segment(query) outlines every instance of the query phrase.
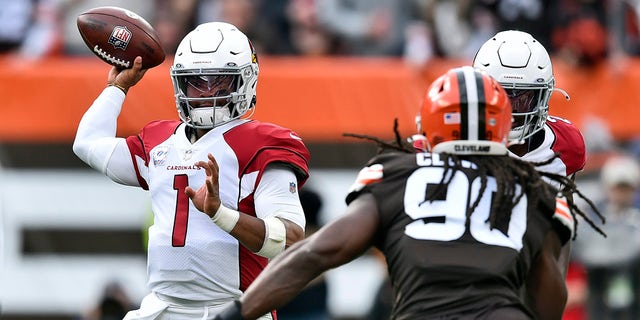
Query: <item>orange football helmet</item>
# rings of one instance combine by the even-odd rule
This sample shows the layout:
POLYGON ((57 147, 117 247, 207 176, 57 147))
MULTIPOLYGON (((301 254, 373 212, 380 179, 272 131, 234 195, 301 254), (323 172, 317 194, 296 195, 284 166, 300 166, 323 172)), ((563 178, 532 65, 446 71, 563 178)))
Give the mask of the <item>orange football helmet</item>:
POLYGON ((511 106, 507 94, 498 82, 482 70, 468 66, 452 69, 435 80, 428 89, 419 114, 416 118, 418 132, 426 137, 426 151, 438 153, 443 152, 461 154, 469 154, 502 155, 507 154, 508 135, 511 128, 512 120, 511 106))

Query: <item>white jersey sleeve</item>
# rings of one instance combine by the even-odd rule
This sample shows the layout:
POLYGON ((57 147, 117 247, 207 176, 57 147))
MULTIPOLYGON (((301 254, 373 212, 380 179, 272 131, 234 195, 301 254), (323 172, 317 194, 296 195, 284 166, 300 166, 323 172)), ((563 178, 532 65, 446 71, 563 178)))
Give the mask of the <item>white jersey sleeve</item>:
POLYGON ((274 164, 268 165, 258 186, 255 193, 255 200, 256 216, 262 219, 272 216, 286 219, 293 222, 298 225, 304 230, 306 222, 304 212, 301 205, 297 188, 297 180, 296 176, 292 170, 285 166, 274 164))
POLYGON ((139 185, 125 139, 116 137, 117 121, 125 96, 120 89, 113 87, 106 87, 83 116, 78 127, 72 150, 79 158, 90 166, 106 175, 114 181, 121 184, 135 186, 139 185))

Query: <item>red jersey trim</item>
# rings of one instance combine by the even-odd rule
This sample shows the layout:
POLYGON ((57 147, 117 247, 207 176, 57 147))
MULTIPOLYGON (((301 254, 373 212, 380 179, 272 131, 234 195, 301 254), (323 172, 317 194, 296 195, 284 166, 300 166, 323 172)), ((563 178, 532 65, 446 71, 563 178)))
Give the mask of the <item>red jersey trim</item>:
POLYGON ((555 136, 555 140, 552 145, 552 150, 555 152, 560 154, 560 158, 566 167, 566 175, 569 176, 583 169, 586 163, 586 148, 583 136, 579 130, 570 122, 564 119, 550 116, 546 123, 552 130, 555 136))

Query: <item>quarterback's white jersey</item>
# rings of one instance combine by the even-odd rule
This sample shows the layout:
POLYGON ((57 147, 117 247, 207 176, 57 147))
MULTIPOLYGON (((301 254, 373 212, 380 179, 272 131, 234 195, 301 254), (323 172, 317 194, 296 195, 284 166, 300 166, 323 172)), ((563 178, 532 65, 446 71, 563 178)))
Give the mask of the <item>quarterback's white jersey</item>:
POLYGON ((151 291, 170 297, 195 301, 207 301, 213 304, 222 303, 238 297, 258 275, 268 262, 266 258, 256 255, 242 245, 233 237, 213 223, 208 216, 197 210, 185 193, 186 186, 196 189, 205 183, 205 170, 194 166, 195 162, 207 159, 207 153, 212 153, 221 168, 219 180, 221 202, 227 207, 256 217, 254 205, 254 194, 267 165, 274 163, 284 163, 293 169, 298 179, 288 186, 290 192, 297 192, 308 176, 308 151, 300 139, 290 130, 274 125, 257 121, 239 120, 214 128, 194 143, 189 141, 185 132, 186 125, 179 121, 156 121, 145 126, 138 135, 127 137, 126 142, 132 158, 140 187, 150 190, 155 223, 149 229, 148 265, 149 283, 151 291))
MULTIPOLYGON (((541 145, 520 157, 510 152, 510 156, 530 162, 543 162, 553 157, 555 153, 559 153, 559 157, 548 164, 543 166, 537 167, 539 171, 552 173, 565 176, 569 176, 583 169, 586 162, 586 149, 584 139, 579 130, 570 122, 561 118, 549 116, 543 128, 544 134, 544 139, 541 145)), ((557 183, 551 183, 557 187, 557 183)))

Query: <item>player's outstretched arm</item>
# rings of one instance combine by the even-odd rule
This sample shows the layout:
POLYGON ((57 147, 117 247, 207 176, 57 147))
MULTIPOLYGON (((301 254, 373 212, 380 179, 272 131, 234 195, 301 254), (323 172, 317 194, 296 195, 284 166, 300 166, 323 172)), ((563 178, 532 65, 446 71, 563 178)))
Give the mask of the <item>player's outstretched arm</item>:
POLYGON ((262 219, 227 208, 221 204, 219 193, 219 167, 214 157, 209 153, 207 161, 199 161, 195 165, 204 169, 206 174, 205 184, 197 190, 189 187, 185 191, 197 209, 210 216, 217 225, 240 241, 244 246, 260 255, 271 259, 282 252, 288 246, 304 238, 304 229, 299 225, 286 219, 274 216, 262 219))
POLYGON ((138 186, 135 170, 131 161, 131 156, 124 139, 116 137, 117 125, 117 119, 120 113, 127 89, 141 79, 145 71, 141 69, 142 61, 138 56, 132 69, 120 70, 113 67, 109 73, 107 82, 109 86, 97 98, 83 116, 79 124, 74 141, 73 148, 74 153, 83 161, 98 171, 103 173, 116 182, 127 185, 138 186))
POLYGON ((526 283, 527 293, 527 302, 529 306, 534 313, 536 319, 561 319, 563 314, 567 299, 567 290, 563 274, 564 268, 560 263, 562 247, 560 239, 555 231, 551 230, 547 234, 544 241, 544 246, 537 258, 533 263, 531 271, 526 283))
POLYGON ((295 244, 269 263, 265 269, 252 284, 240 299, 227 307, 216 319, 224 320, 237 319, 255 319, 284 304, 292 299, 310 282, 325 271, 342 265, 365 253, 371 246, 375 234, 380 222, 375 200, 371 194, 364 194, 355 200, 348 206, 347 211, 342 217, 328 224, 308 238, 295 244))

